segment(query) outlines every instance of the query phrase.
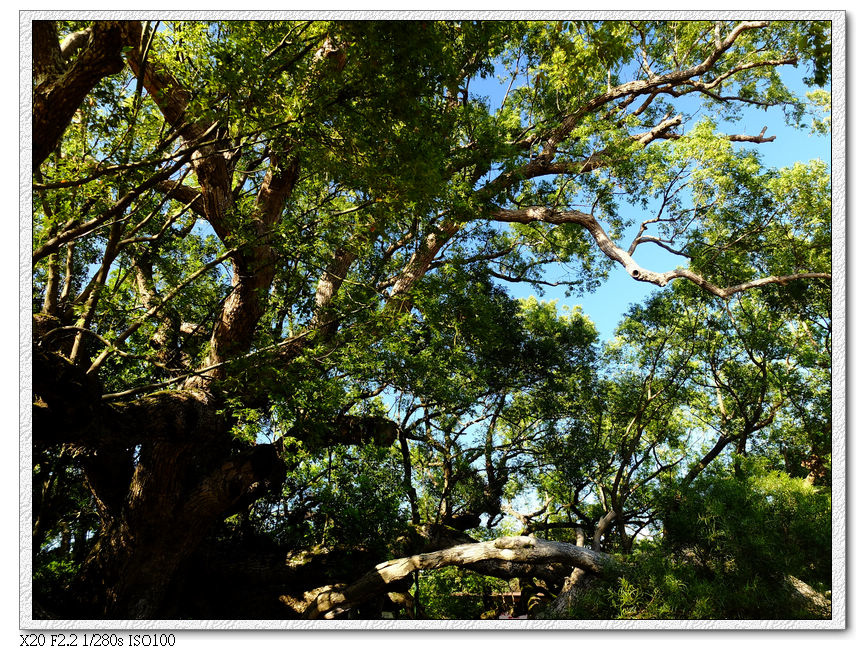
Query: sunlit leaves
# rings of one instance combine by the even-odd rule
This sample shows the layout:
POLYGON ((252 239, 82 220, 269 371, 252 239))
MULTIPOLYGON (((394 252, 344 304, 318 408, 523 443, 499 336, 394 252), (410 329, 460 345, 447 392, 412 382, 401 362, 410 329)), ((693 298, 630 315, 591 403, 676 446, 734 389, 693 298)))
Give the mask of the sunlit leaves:
MULTIPOLYGON (((831 183, 826 164, 810 161, 770 170, 756 151, 768 138, 738 131, 737 120, 750 111, 784 111, 794 123, 815 115, 814 131, 826 134, 829 94, 821 87, 810 95, 812 114, 778 71, 799 61, 818 87, 830 81, 828 24, 807 22, 617 21, 385 21, 153 22, 145 69, 164 85, 151 96, 129 69, 102 82, 82 104, 59 145, 34 180, 34 246, 102 214, 91 230, 73 235, 34 269, 34 308, 53 303, 53 317, 86 340, 77 359, 84 370, 103 348, 112 352, 92 373, 106 392, 192 385, 213 395, 233 449, 273 442, 290 468, 283 492, 261 499, 250 516, 259 530, 294 548, 358 543, 384 555, 411 515, 425 524, 462 513, 500 523, 506 502, 539 510, 533 523, 557 524, 543 534, 570 540, 579 524, 590 537, 611 513, 617 520, 597 538, 602 550, 631 552, 643 535, 663 536, 662 518, 674 523, 676 498, 687 492, 679 528, 698 531, 687 542, 702 554, 703 566, 670 560, 651 576, 625 576, 608 595, 619 616, 677 615, 684 601, 670 594, 687 589, 693 615, 714 615, 726 607, 698 573, 704 568, 725 579, 747 564, 726 516, 736 512, 749 527, 761 517, 800 518, 814 493, 777 472, 823 486, 831 479, 830 288, 825 278, 785 281, 720 300, 679 279, 626 313, 614 340, 600 350, 590 313, 534 298, 515 300, 507 289, 515 284, 594 291, 617 253, 660 244, 706 281, 728 286, 761 277, 830 272, 831 183), (328 446, 335 422, 347 415, 386 417, 400 424, 401 447, 328 446), (189 145, 190 162, 168 182, 151 184, 115 215, 111 207, 189 145), (221 325, 246 319, 241 343, 218 362, 218 381, 203 367, 221 345, 221 325), (299 172, 279 204, 270 201, 274 178, 295 167, 299 172), (492 74, 502 75, 502 97, 486 98, 492 74), (528 216, 504 226, 495 216, 504 212, 528 216), (589 229, 587 215, 603 226, 609 242, 589 229), (194 139, 210 128, 206 145, 194 139)), ((751 529, 757 557, 780 538, 751 529)), ((759 590, 752 581, 735 593, 749 599, 759 590)), ((452 574, 435 589, 462 584, 452 574)))

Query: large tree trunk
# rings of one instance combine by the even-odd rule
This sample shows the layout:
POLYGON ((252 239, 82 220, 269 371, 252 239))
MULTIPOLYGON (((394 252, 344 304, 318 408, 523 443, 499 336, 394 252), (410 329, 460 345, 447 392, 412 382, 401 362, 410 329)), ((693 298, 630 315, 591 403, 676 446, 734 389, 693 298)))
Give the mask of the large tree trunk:
MULTIPOLYGON (((230 252, 234 273, 232 288, 213 329, 205 367, 181 389, 156 393, 128 402, 106 402, 94 372, 112 351, 106 348, 87 373, 34 339, 34 441, 40 444, 72 443, 80 448, 79 457, 101 519, 100 535, 81 571, 75 591, 81 598, 79 618, 150 618, 157 616, 166 590, 179 564, 195 550, 215 523, 283 482, 285 467, 270 444, 247 448, 232 440, 230 415, 224 413, 224 396, 212 393, 212 380, 225 377, 224 363, 247 352, 267 303, 275 268, 269 233, 278 220, 299 175, 297 160, 270 153, 271 164, 260 186, 255 208, 246 220, 254 232, 250 242, 232 230, 227 218, 233 207, 231 161, 214 144, 202 145, 196 141, 214 128, 208 123, 183 120, 190 96, 170 74, 146 65, 140 47, 140 23, 94 23, 89 44, 66 74, 62 74, 62 56, 52 24, 37 29, 38 40, 50 46, 36 67, 38 85, 34 93, 34 130, 42 117, 63 127, 83 98, 101 77, 122 68, 121 49, 127 44, 126 60, 164 114, 189 145, 197 147, 191 162, 200 186, 200 209, 230 252), (80 71, 79 62, 90 62, 80 71)), ((35 148, 39 163, 62 134, 62 129, 35 148)))
POLYGON ((232 511, 244 507, 267 490, 281 483, 285 468, 270 445, 260 445, 249 451, 226 455, 223 459, 207 457, 197 452, 199 444, 160 442, 142 446, 132 479, 121 505, 104 518, 98 541, 79 575, 80 594, 86 599, 83 603, 93 614, 111 618, 153 619, 159 616, 166 589, 171 582, 180 563, 194 552, 209 531, 232 511))
POLYGON ((272 445, 240 446, 232 441, 230 420, 220 413, 221 402, 207 392, 190 390, 162 391, 127 402, 103 402, 100 384, 60 355, 36 347, 34 351, 34 442, 37 446, 64 443, 75 446, 75 460, 83 471, 101 521, 98 538, 82 568, 73 592, 78 602, 75 618, 152 618, 158 614, 162 597, 178 565, 196 549, 205 535, 226 516, 281 485, 286 469, 272 445))

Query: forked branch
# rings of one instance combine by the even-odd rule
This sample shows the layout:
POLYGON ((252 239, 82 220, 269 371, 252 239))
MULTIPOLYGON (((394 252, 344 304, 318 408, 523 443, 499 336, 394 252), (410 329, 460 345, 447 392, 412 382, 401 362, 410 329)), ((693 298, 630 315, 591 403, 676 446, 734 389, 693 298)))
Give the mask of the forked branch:
POLYGON ((525 223, 540 222, 558 225, 569 223, 578 224, 586 229, 606 256, 623 267, 636 280, 650 283, 663 287, 673 280, 680 278, 688 280, 707 292, 726 300, 736 294, 750 289, 773 284, 783 285, 796 280, 809 279, 820 279, 831 280, 831 273, 819 272, 798 273, 780 276, 773 275, 726 287, 719 287, 691 270, 680 268, 660 273, 642 268, 629 253, 616 245, 593 215, 577 211, 558 212, 546 207, 531 207, 518 210, 497 209, 488 216, 493 221, 513 223, 525 223))

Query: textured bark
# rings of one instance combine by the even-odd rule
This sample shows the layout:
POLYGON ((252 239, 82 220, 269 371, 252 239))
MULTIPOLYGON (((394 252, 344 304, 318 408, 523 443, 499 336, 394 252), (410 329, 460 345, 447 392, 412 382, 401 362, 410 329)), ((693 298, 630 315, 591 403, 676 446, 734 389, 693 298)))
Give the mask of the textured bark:
POLYGON ((831 600, 811 587, 811 586, 792 575, 786 575, 784 579, 785 587, 794 599, 806 610, 816 618, 831 618, 832 614, 832 604, 831 600))
POLYGON ((335 312, 332 308, 332 302, 339 291, 345 279, 352 264, 356 260, 357 255, 345 249, 339 249, 334 254, 332 261, 325 270, 318 283, 315 299, 315 309, 311 327, 321 329, 320 337, 327 340, 336 332, 338 325, 335 312))
POLYGON ((389 307, 398 311, 404 311, 408 309, 411 303, 408 294, 413 286, 429 269, 430 265, 445 245, 461 228, 461 224, 447 219, 435 232, 430 233, 424 238, 421 246, 411 257, 393 287, 388 303, 389 307))
MULTIPOLYGON (((230 435, 231 421, 220 412, 221 403, 205 391, 187 390, 161 391, 127 402, 104 402, 99 382, 59 354, 34 346, 34 402, 33 435, 35 445, 75 444, 76 458, 94 498, 101 521, 99 538, 79 574, 74 594, 80 597, 74 618, 151 618, 157 614, 177 566, 192 553, 216 522, 281 485, 286 469, 272 445, 261 445, 237 451, 230 435)), ((34 330, 41 332, 47 324, 34 330)))
POLYGON ((247 452, 228 456, 223 460, 215 458, 211 448, 202 453, 200 445, 158 442, 143 445, 121 508, 114 516, 104 519, 97 543, 80 572, 75 591, 81 595, 83 611, 78 616, 148 619, 158 617, 167 590, 179 565, 194 552, 216 522, 238 508, 243 508, 281 483, 285 469, 270 445, 260 445, 247 452), (197 466, 198 472, 192 473, 189 469, 197 466))
POLYGON ((270 155, 271 165, 262 181, 253 213, 244 220, 250 234, 241 236, 232 217, 235 205, 232 184, 233 167, 229 143, 212 124, 188 119, 186 112, 192 95, 169 73, 149 65, 142 66, 138 42, 134 38, 127 43, 132 48, 127 57, 128 62, 160 109, 167 122, 178 130, 188 145, 197 145, 191 159, 201 192, 195 196, 183 187, 163 185, 162 189, 191 205, 195 211, 205 217, 228 249, 236 250, 230 257, 233 268, 232 287, 211 335, 209 355, 201 368, 211 368, 187 382, 188 387, 205 388, 211 380, 224 378, 227 370, 223 364, 229 359, 243 354, 250 348, 256 327, 265 310, 276 267, 276 256, 270 244, 272 230, 281 218, 282 211, 298 179, 300 166, 296 158, 282 160, 275 154, 270 155), (214 132, 209 141, 201 142, 209 132, 214 132))
MULTIPOLYGON (((234 267, 231 292, 224 304, 222 312, 211 337, 210 352, 206 366, 222 363, 231 357, 245 352, 250 348, 256 327, 266 309, 270 289, 276 270, 276 255, 270 244, 270 232, 281 217, 282 210, 290 195, 299 176, 299 166, 296 160, 290 160, 276 173, 270 168, 262 183, 255 212, 248 220, 254 231, 253 241, 242 249, 232 260, 234 267)), ((208 373, 208 377, 221 378, 225 377, 226 368, 222 367, 208 373)), ((232 242, 234 236, 223 239, 232 242)), ((230 190, 229 184, 224 190, 230 190)))
POLYGON ((34 90, 33 95, 33 167, 37 169, 56 147, 68 124, 86 96, 103 78, 120 72, 123 68, 121 53, 124 42, 136 34, 140 37, 140 24, 134 21, 96 21, 91 28, 88 41, 79 55, 68 67, 64 65, 55 27, 50 21, 33 21, 34 90))
MULTIPOLYGON (((175 314, 171 314, 169 310, 165 310, 161 317, 155 333, 151 336, 150 345, 155 349, 157 362, 165 369, 171 366, 178 366, 179 352, 178 346, 180 331, 180 318, 175 314)), ((152 263, 148 256, 140 258, 133 262, 137 288, 142 300, 143 305, 149 309, 157 308, 160 303, 160 297, 154 281, 152 263)))
POLYGON ((41 20, 32 22, 32 51, 33 81, 34 87, 38 87, 46 82, 56 78, 64 72, 64 65, 57 30, 54 21, 41 20))
POLYGON ((597 575, 587 572, 577 566, 566 581, 558 597, 545 608, 544 618, 561 619, 573 618, 571 610, 575 602, 598 581, 597 575))
POLYGON ((442 550, 389 561, 378 565, 359 580, 344 588, 336 588, 321 592, 304 614, 304 618, 318 618, 337 608, 348 609, 376 596, 391 590, 389 585, 404 579, 415 571, 441 568, 447 566, 463 566, 471 568, 479 562, 500 561, 527 564, 542 564, 555 563, 582 568, 597 573, 601 572, 613 562, 609 556, 561 542, 552 542, 531 537, 505 537, 489 542, 467 544, 442 550))

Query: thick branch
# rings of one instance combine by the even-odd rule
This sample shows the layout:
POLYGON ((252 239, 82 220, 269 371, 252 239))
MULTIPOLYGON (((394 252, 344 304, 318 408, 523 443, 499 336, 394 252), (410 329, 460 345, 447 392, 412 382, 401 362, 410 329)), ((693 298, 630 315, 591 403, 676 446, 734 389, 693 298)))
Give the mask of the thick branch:
POLYGON ((60 355, 43 349, 36 344, 33 351, 33 440, 40 444, 74 443, 95 446, 131 446, 147 440, 168 437, 173 440, 209 439, 226 429, 226 420, 218 415, 211 396, 201 391, 160 391, 131 401, 109 403, 102 399, 102 388, 100 382, 60 355))
POLYGON ((735 439, 733 438, 728 438, 724 435, 720 435, 716 443, 689 471, 680 484, 683 488, 688 486, 723 450, 727 446, 735 439))
MULTIPOLYGON (((269 292, 276 270, 276 254, 271 245, 271 230, 281 217, 283 208, 297 181, 299 174, 299 163, 294 159, 281 164, 278 171, 273 171, 278 161, 274 160, 263 181, 258 194, 256 209, 248 220, 255 231, 256 238, 253 244, 241 249, 240 256, 233 259, 235 268, 232 280, 232 291, 224 303, 222 313, 213 331, 210 342, 210 352, 204 366, 213 366, 248 350, 251 345, 255 329, 266 308, 269 292)), ((214 378, 223 378, 225 370, 221 367, 207 374, 214 378)))
POLYGON ((436 569, 448 566, 463 566, 470 568, 477 563, 491 560, 533 564, 559 563, 597 573, 613 565, 613 560, 605 554, 561 542, 553 542, 532 537, 505 537, 489 542, 462 545, 442 550, 389 561, 378 565, 356 582, 343 589, 334 589, 321 593, 303 615, 309 619, 321 617, 336 608, 347 609, 388 590, 388 585, 403 579, 415 571, 436 569))
POLYGON ((594 551, 600 551, 601 540, 603 536, 617 516, 616 510, 610 510, 600 519, 597 525, 593 536, 592 547, 594 551))
POLYGON ((105 77, 118 73, 123 69, 121 50, 125 39, 140 38, 140 24, 134 21, 96 21, 90 30, 88 43, 68 69, 61 69, 61 50, 53 24, 37 20, 34 24, 34 76, 33 107, 33 167, 37 169, 57 145, 71 119, 88 93, 105 77))
POLYGON ((315 309, 312 321, 312 328, 319 328, 327 326, 322 335, 325 339, 332 335, 338 323, 333 319, 332 303, 344 281, 352 264, 358 256, 353 252, 344 248, 340 248, 334 254, 333 258, 325 270, 318 283, 315 299, 315 309))
MULTIPOLYGON (((738 134, 724 136, 729 142, 746 142, 760 144, 774 142, 777 136, 764 137, 768 127, 764 127, 758 135, 738 134)), ((660 138, 671 140, 676 140, 685 137, 680 134, 672 133, 665 133, 659 136, 660 138)))
POLYGON ((42 84, 55 78, 62 74, 64 70, 63 58, 54 21, 32 21, 32 40, 33 50, 32 54, 33 78, 34 87, 38 87, 42 84))
POLYGON ((679 268, 662 273, 647 270, 638 265, 628 252, 616 246, 593 215, 578 211, 558 212, 546 207, 532 207, 518 210, 498 209, 489 214, 489 218, 495 221, 514 223, 542 222, 558 225, 568 223, 578 224, 586 228, 595 240, 598 246, 607 257, 622 266, 636 280, 650 283, 663 287, 673 280, 680 278, 687 279, 706 291, 725 300, 738 293, 762 286, 773 284, 783 285, 796 280, 809 279, 822 279, 831 280, 831 273, 816 272, 812 273, 799 273, 783 276, 770 276, 723 288, 711 283, 700 275, 687 269, 679 268))
POLYGON ((308 429, 302 426, 292 429, 291 435, 302 440, 309 446, 314 448, 338 445, 350 445, 373 444, 385 447, 392 445, 397 439, 398 433, 398 427, 395 422, 387 418, 375 416, 359 416, 345 415, 338 418, 324 428, 308 429))
POLYGON ((409 304, 408 293, 417 280, 421 278, 427 271, 435 258, 450 238, 459 231, 461 224, 448 219, 440 227, 426 236, 418 250, 414 253, 397 279, 391 292, 388 304, 402 311, 407 308, 409 304))

